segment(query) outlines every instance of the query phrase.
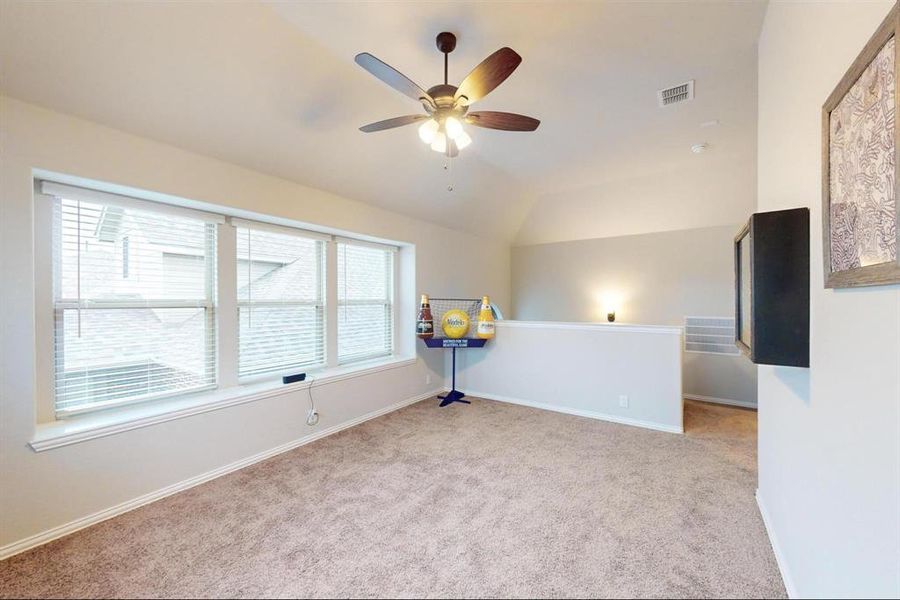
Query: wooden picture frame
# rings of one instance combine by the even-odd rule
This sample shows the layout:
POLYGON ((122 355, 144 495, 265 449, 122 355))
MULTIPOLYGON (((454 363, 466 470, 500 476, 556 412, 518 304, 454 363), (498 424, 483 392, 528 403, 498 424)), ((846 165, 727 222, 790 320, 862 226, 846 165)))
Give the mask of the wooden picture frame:
POLYGON ((824 288, 842 288, 900 283, 900 205, 897 201, 900 190, 900 163, 897 153, 900 148, 900 129, 894 119, 900 112, 900 97, 896 85, 900 72, 900 11, 897 2, 825 102, 822 111, 822 207, 824 288), (832 202, 833 196, 840 197, 840 202, 832 202), (887 61, 893 59, 893 70, 887 61), (888 124, 893 123, 893 133, 888 124), (840 193, 834 194, 833 187, 840 193))

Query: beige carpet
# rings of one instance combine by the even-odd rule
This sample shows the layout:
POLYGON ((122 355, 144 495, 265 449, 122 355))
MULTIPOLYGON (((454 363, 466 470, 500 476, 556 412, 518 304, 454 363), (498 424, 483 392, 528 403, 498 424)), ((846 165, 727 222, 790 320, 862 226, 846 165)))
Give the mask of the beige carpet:
POLYGON ((0 596, 107 597, 497 597, 784 597, 785 593, 754 499, 756 416, 753 412, 689 402, 686 408, 687 435, 681 436, 476 399, 472 405, 439 409, 434 401, 425 401, 142 508, 0 563, 0 596))

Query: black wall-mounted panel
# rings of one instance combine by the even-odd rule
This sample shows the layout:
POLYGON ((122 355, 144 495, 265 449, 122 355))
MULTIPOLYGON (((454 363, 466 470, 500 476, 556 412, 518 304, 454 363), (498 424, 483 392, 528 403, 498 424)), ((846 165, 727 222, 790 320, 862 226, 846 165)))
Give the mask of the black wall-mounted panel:
POLYGON ((735 239, 736 309, 735 343, 754 363, 785 366, 809 367, 809 304, 810 300, 809 209, 802 208, 754 214, 735 239), (750 307, 746 306, 749 290, 750 307), (749 329, 745 322, 750 318, 749 329))

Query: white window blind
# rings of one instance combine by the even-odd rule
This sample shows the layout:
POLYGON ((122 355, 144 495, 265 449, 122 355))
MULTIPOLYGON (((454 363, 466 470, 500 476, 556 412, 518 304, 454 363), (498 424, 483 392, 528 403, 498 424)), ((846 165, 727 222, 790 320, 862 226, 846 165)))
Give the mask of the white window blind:
POLYGON ((36 213, 45 236, 52 231, 51 240, 36 255, 39 264, 52 263, 52 291, 39 299, 46 308, 37 315, 43 329, 53 329, 53 352, 41 367, 43 381, 52 381, 53 401, 58 418, 135 403, 173 397, 291 373, 391 356, 394 352, 395 246, 297 229, 288 223, 277 224, 245 220, 204 211, 200 203, 112 186, 118 193, 41 180, 38 189, 50 199, 36 213))
POLYGON ((393 351, 393 279, 395 248, 341 240, 337 242, 337 285, 338 307, 337 352, 338 362, 342 364, 392 355, 393 351))
POLYGON ((195 211, 155 210, 154 204, 131 199, 119 203, 117 196, 75 189, 67 195, 65 186, 46 187, 43 191, 54 196, 53 262, 54 266, 55 407, 58 414, 71 414, 212 388, 216 385, 215 270, 216 224, 195 211))
POLYGON ((239 377, 244 378, 270 374, 282 374, 325 365, 325 310, 324 291, 325 243, 322 238, 287 229, 241 221, 237 229, 237 272, 239 327, 239 377))

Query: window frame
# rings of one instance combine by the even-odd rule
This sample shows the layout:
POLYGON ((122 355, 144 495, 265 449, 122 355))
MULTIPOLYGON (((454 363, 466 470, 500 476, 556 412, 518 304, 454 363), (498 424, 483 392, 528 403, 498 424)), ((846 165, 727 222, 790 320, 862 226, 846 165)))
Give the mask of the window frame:
MULTIPOLYGON (((387 292, 387 298, 376 300, 368 300, 341 301, 338 293, 335 320, 338 338, 336 343, 340 344, 340 328, 339 315, 341 306, 374 306, 383 307, 388 318, 389 328, 388 334, 390 347, 390 351, 351 357, 342 359, 338 351, 336 355, 336 364, 342 366, 368 362, 385 358, 397 353, 396 323, 397 291, 397 260, 398 248, 394 246, 363 241, 350 238, 338 237, 334 239, 335 251, 339 254, 341 245, 369 248, 385 252, 390 257, 385 272, 385 288, 387 292)), ((338 269, 335 268, 335 279, 338 279, 338 269)))
POLYGON ((271 228, 296 235, 321 239, 324 243, 324 324, 325 364, 304 370, 315 379, 372 369, 414 356, 414 338, 408 341, 400 334, 407 331, 397 317, 401 309, 400 290, 408 292, 414 288, 414 246, 403 243, 373 241, 371 237, 345 233, 326 228, 322 231, 288 219, 240 210, 94 181, 83 184, 82 180, 36 170, 34 176, 34 234, 35 326, 37 423, 47 423, 85 415, 123 410, 127 413, 136 405, 147 405, 148 409, 164 411, 166 401, 178 405, 182 399, 200 402, 247 387, 249 393, 263 385, 279 385, 282 373, 260 374, 238 379, 239 325, 237 286, 237 225, 244 223, 259 228, 271 228), (213 323, 215 358, 215 383, 202 389, 175 392, 144 399, 128 399, 65 411, 57 411, 54 385, 56 357, 54 345, 56 310, 54 287, 54 216, 53 205, 59 195, 58 188, 79 190, 96 202, 112 199, 124 205, 134 204, 162 213, 199 214, 210 218, 215 227, 214 268, 206 269, 214 278, 211 283, 213 292, 202 306, 193 301, 192 307, 203 308, 213 323), (340 363, 337 356, 338 329, 337 257, 338 241, 393 249, 391 312, 391 353, 340 363))
MULTIPOLYGON (((217 389, 218 385, 216 353, 218 316, 216 302, 216 223, 218 219, 201 213, 160 210, 152 203, 129 198, 123 199, 110 194, 99 194, 95 197, 88 197, 88 192, 67 191, 51 186, 44 186, 44 191, 57 192, 48 198, 51 205, 50 237, 51 277, 51 299, 53 316, 52 329, 52 372, 50 384, 54 415, 57 419, 137 404, 164 400, 217 389), (204 225, 204 255, 207 259, 204 275, 204 296, 202 300, 173 298, 169 299, 152 298, 133 301, 97 298, 87 299, 62 295, 61 276, 61 243, 57 244, 57 236, 62 235, 60 224, 63 200, 70 202, 97 204, 107 207, 114 206, 141 210, 145 213, 175 215, 202 221, 204 225), (212 365, 212 382, 186 389, 156 392, 68 407, 60 407, 56 392, 59 364, 66 359, 64 333, 66 311, 77 310, 79 320, 84 312, 128 309, 202 309, 204 323, 202 348, 204 365, 212 365)), ((119 255, 113 254, 111 259, 116 260, 119 255)))
MULTIPOLYGON (((238 296, 239 288, 236 287, 236 297, 237 317, 236 326, 238 346, 237 367, 237 380, 239 384, 245 384, 279 378, 285 375, 297 373, 299 369, 309 371, 320 370, 328 366, 327 337, 328 321, 327 288, 328 276, 326 258, 331 237, 296 228, 284 227, 263 222, 240 219, 228 219, 235 237, 234 270, 237 278, 238 262, 241 258, 237 248, 238 229, 244 228, 250 231, 272 232, 318 242, 317 247, 316 265, 319 270, 317 286, 317 298, 313 301, 300 300, 268 301, 254 301, 251 295, 247 300, 243 300, 238 296), (292 306, 313 307, 318 311, 321 319, 322 344, 323 349, 321 362, 267 372, 240 376, 240 309, 246 307, 289 307, 292 306)), ((252 262, 252 248, 250 254, 252 262)))

